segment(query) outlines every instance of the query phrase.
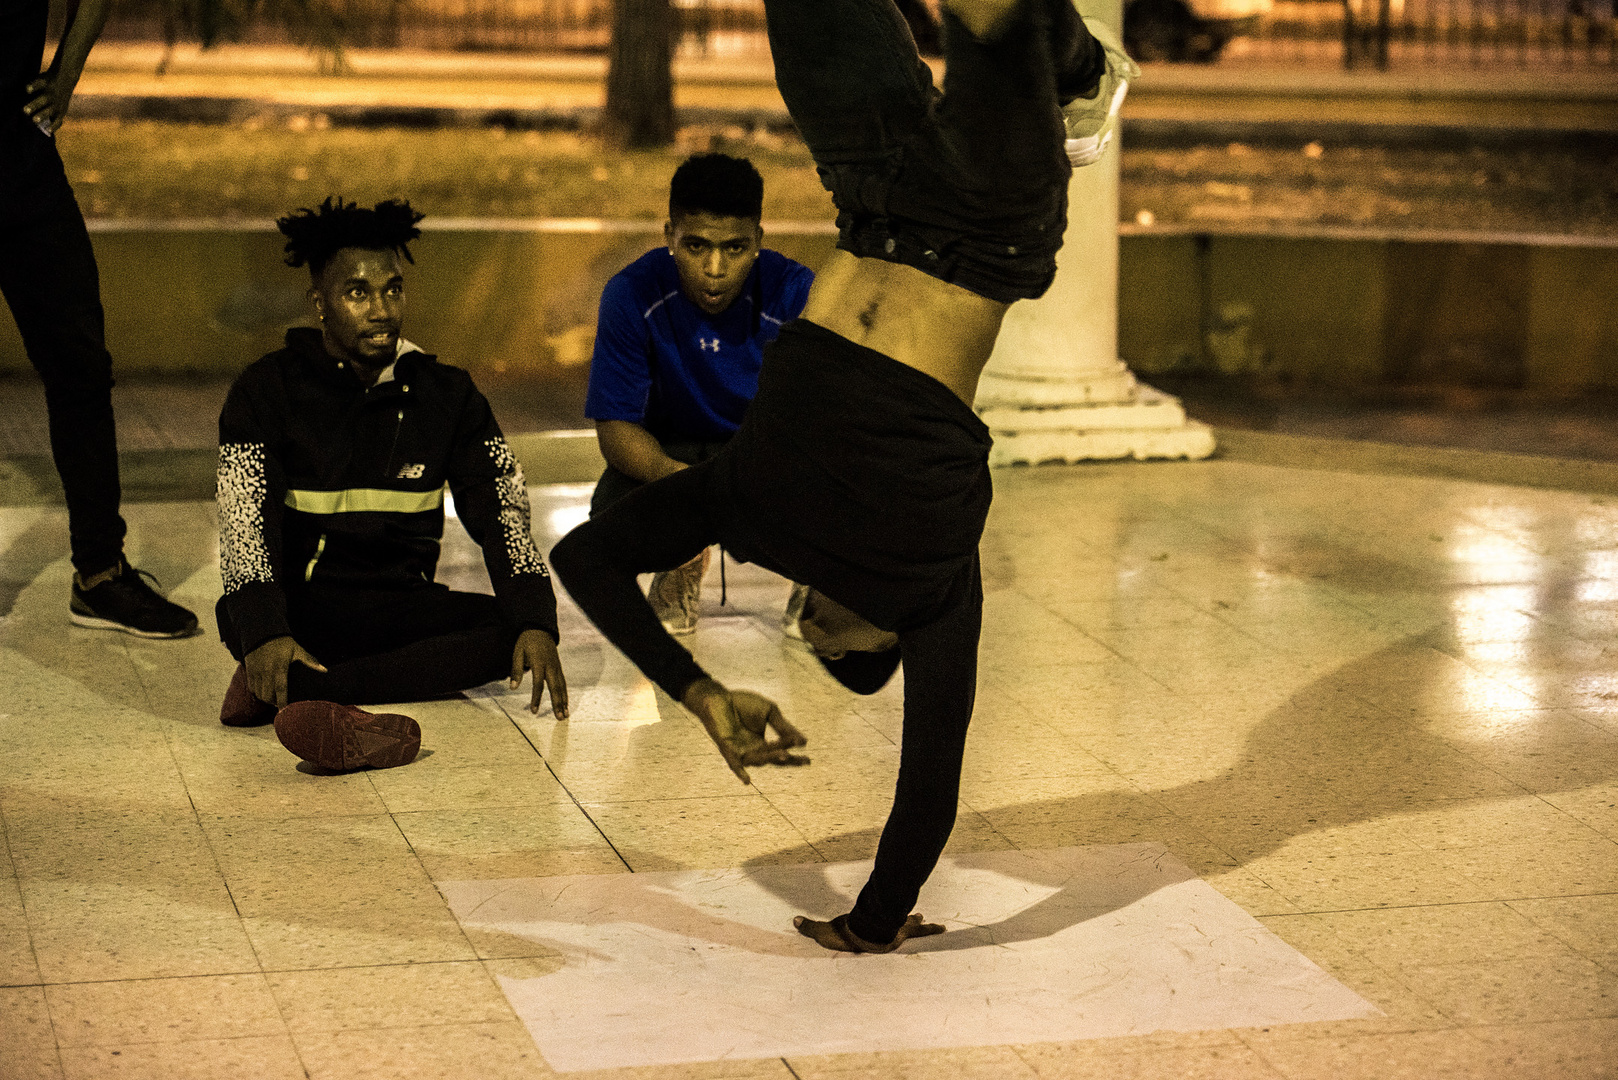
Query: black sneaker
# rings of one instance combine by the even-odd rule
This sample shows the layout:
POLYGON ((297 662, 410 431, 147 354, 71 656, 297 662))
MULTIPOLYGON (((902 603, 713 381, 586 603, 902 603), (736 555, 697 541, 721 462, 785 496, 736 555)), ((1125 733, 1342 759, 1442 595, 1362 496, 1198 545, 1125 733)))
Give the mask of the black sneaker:
POLYGON ((158 594, 142 577, 157 580, 150 574, 130 566, 126 560, 121 560, 119 575, 102 581, 87 589, 82 587, 79 575, 74 576, 70 606, 70 620, 74 625, 90 628, 116 630, 147 638, 177 638, 189 636, 197 631, 198 619, 193 613, 158 594))

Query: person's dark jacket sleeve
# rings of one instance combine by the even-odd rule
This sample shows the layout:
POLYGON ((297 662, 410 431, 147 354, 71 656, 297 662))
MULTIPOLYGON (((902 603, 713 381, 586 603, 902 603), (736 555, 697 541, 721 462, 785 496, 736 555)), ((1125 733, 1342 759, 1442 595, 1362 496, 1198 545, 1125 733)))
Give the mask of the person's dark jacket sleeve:
POLYGON ((447 476, 460 522, 483 551, 486 566, 506 620, 519 629, 540 629, 559 641, 555 596, 549 571, 532 537, 530 507, 522 468, 508 446, 483 394, 469 387, 456 427, 447 476))
POLYGON ((238 635, 243 655, 275 637, 290 635, 282 565, 282 521, 287 485, 278 452, 285 418, 266 414, 266 402, 280 399, 254 391, 253 384, 260 379, 277 377, 273 369, 255 368, 244 373, 230 391, 221 414, 217 490, 221 572, 227 611, 238 635))

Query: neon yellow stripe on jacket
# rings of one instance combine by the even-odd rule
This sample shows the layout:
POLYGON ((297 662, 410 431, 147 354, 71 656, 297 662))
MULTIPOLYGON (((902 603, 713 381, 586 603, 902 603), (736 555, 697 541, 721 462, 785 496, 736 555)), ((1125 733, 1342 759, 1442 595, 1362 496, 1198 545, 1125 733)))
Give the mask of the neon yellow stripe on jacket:
POLYGON ((328 514, 374 512, 417 513, 440 508, 443 503, 443 488, 425 492, 407 492, 382 489, 357 488, 333 491, 319 491, 288 489, 284 503, 293 509, 312 514, 328 514))

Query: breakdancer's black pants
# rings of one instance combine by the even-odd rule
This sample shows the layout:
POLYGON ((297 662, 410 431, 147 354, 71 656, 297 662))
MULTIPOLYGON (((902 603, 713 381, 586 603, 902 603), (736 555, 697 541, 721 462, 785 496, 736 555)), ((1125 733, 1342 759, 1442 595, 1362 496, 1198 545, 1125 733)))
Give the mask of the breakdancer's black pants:
POLYGON ((99 293, 98 269, 84 221, 54 143, 17 109, 0 119, 0 289, 13 315, 30 361, 44 382, 52 454, 64 491, 68 513, 72 564, 82 575, 91 575, 119 565, 126 525, 119 512, 121 494, 112 398, 111 358, 104 345, 104 316, 99 293))
POLYGON ((1106 60, 1069 0, 1023 0, 1011 26, 992 42, 978 42, 946 8, 943 23, 947 81, 940 95, 893 0, 765 0, 767 26, 779 90, 839 211, 839 247, 856 255, 903 263, 992 299, 1007 302, 1041 296, 1052 280, 1065 226, 1069 166, 1059 106, 1095 94, 1106 60))

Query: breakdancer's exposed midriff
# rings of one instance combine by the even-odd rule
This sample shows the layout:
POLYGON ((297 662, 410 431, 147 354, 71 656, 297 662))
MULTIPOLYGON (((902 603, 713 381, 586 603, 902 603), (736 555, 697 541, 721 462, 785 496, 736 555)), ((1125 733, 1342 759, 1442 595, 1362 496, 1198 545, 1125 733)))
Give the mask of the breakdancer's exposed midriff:
POLYGON ((935 378, 971 406, 981 373, 989 358, 1009 304, 991 300, 904 264, 857 256, 838 249, 818 272, 801 317, 862 346, 935 378))

